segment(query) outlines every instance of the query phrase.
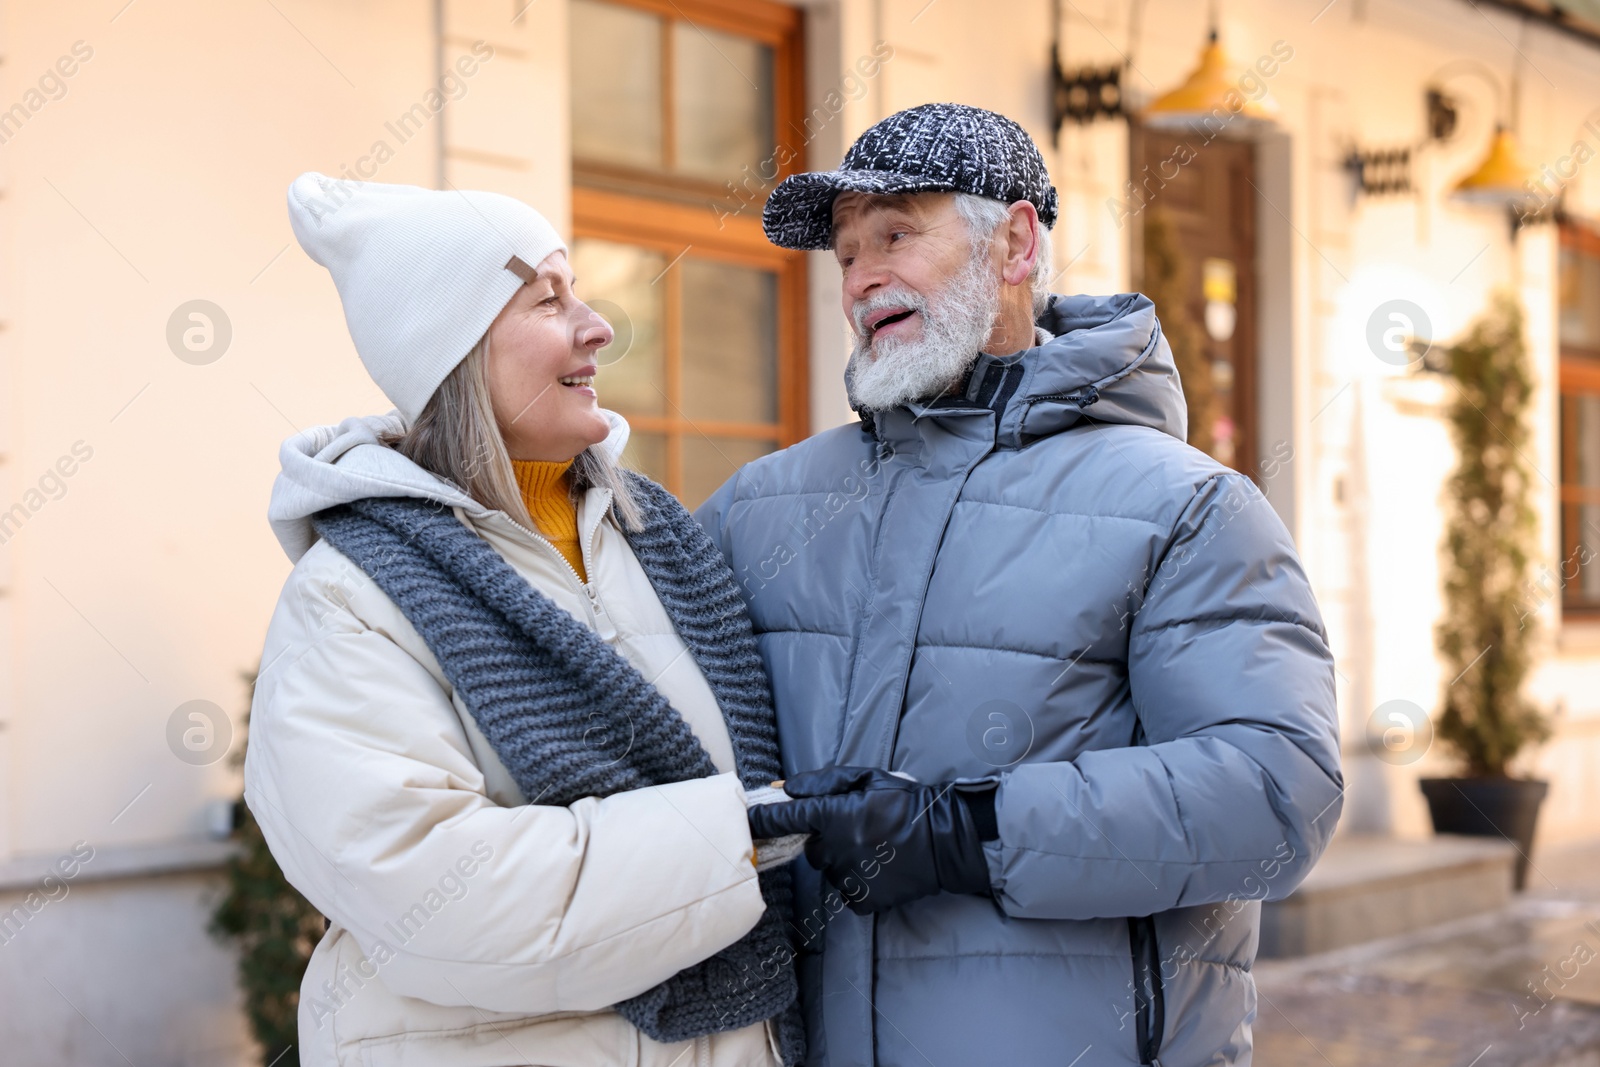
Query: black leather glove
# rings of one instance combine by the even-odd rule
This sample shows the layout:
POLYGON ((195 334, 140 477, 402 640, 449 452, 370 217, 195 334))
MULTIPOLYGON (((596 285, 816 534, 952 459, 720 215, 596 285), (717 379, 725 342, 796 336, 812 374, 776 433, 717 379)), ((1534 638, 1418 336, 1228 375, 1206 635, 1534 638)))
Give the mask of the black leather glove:
POLYGON ((830 766, 792 776, 783 785, 793 801, 750 808, 748 815, 753 839, 773 838, 795 833, 812 833, 805 856, 844 897, 852 912, 870 914, 941 892, 984 894, 991 890, 982 841, 997 838, 992 783, 928 785, 911 781, 877 768, 830 766))

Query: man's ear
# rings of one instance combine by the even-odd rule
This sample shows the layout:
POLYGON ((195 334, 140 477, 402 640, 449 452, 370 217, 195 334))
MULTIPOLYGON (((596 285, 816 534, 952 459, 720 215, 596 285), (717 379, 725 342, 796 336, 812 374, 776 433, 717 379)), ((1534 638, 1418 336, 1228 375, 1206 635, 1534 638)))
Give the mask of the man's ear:
POLYGON ((1017 286, 1025 283, 1041 251, 1038 235, 1040 224, 1034 204, 1022 199, 1008 207, 1008 219, 1004 227, 1003 258, 1000 267, 1001 277, 1006 284, 1017 286))

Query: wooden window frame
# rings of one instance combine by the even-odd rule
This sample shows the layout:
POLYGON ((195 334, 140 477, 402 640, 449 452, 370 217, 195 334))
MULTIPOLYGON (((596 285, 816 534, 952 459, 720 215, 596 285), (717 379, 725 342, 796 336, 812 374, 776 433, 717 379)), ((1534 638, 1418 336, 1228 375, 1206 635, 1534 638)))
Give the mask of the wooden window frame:
MULTIPOLYGON (((771 0, 594 0, 599 2, 652 14, 671 22, 685 22, 697 29, 708 28, 748 38, 773 49, 774 135, 774 159, 776 174, 770 185, 804 168, 804 59, 802 11, 771 0), (780 161, 775 158, 778 145, 786 145, 794 157, 780 161)), ((573 157, 574 184, 639 193, 651 199, 672 197, 699 204, 709 199, 718 207, 744 203, 734 185, 741 175, 731 174, 723 184, 692 176, 573 157)), ((673 124, 674 60, 671 29, 661 35, 661 81, 663 153, 670 168, 675 149, 673 124)), ((749 160, 754 169, 767 160, 749 160)))
MULTIPOLYGON (((808 303, 805 254, 770 244, 761 225, 761 200, 739 196, 734 184, 743 174, 731 174, 724 186, 684 176, 573 159, 573 237, 604 240, 660 252, 669 264, 659 282, 664 285, 663 364, 666 414, 650 415, 621 412, 636 431, 661 435, 665 443, 665 487, 680 496, 684 486, 684 441, 692 435, 765 441, 786 448, 809 435, 808 303), (683 368, 680 260, 686 255, 775 273, 777 280, 776 423, 760 423, 691 419, 681 408, 683 368)), ((774 132, 773 156, 776 172, 763 191, 805 166, 804 136, 786 136, 801 127, 804 66, 801 11, 769 0, 600 0, 695 26, 723 30, 773 48, 774 132)), ((671 127, 672 32, 662 34, 664 137, 669 166, 673 135, 671 127)), ((750 160, 751 169, 767 161, 750 160)))
MULTIPOLYGON (((1560 342, 1558 361, 1558 445, 1559 457, 1558 522, 1558 548, 1563 592, 1561 605, 1563 618, 1578 621, 1600 621, 1600 603, 1572 604, 1566 594, 1569 580, 1566 574, 1569 546, 1577 543, 1577 531, 1567 505, 1600 503, 1600 489, 1583 487, 1568 480, 1569 471, 1575 471, 1577 466, 1576 441, 1568 415, 1569 400, 1582 396, 1600 395, 1600 351, 1560 342)), ((1600 229, 1569 221, 1562 224, 1559 242, 1561 249, 1575 249, 1583 254, 1600 259, 1600 229)))

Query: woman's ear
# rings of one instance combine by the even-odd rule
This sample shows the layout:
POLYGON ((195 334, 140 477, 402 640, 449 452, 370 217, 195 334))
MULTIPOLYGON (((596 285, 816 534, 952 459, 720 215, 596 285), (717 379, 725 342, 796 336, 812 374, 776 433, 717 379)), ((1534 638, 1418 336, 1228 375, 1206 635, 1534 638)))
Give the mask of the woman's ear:
POLYGON ((1007 284, 1015 286, 1024 284, 1032 270, 1041 250, 1038 236, 1040 224, 1036 209, 1030 201, 1022 200, 1011 205, 1008 210, 1008 220, 1003 228, 1004 234, 1003 258, 1000 269, 1002 279, 1007 284))

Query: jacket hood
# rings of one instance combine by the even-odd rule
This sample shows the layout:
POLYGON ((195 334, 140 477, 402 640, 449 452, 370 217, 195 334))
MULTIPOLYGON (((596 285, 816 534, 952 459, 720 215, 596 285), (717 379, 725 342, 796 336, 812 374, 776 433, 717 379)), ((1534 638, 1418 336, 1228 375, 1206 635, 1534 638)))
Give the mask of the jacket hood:
MULTIPOLYGON (((452 483, 438 477, 381 442, 382 435, 401 431, 406 423, 397 411, 384 415, 350 417, 336 424, 307 429, 285 440, 279 450, 281 470, 273 485, 267 514, 274 533, 292 562, 297 562, 317 539, 311 523, 312 516, 326 508, 374 497, 406 497, 430 500, 461 509, 473 516, 486 515, 490 510, 452 483)), ((612 429, 601 447, 618 460, 628 440, 629 428, 622 416, 604 410, 612 429)))
POLYGON ((908 407, 912 418, 977 407, 999 411, 998 441, 1016 447, 1020 442, 1068 430, 1086 418, 1094 422, 1141 425, 1155 428, 1182 441, 1187 438, 1187 410, 1175 362, 1150 300, 1138 292, 1103 296, 1054 296, 1036 323, 1054 336, 1043 344, 1010 356, 979 355, 969 379, 966 395, 908 407))
POLYGON ((1024 355, 1025 376, 1018 390, 1026 408, 1021 429, 1026 435, 1043 435, 1067 428, 1085 414, 1095 421, 1149 426, 1184 441, 1187 435, 1187 408, 1174 358, 1150 299, 1139 292, 1106 296, 1055 296, 1038 323, 1056 337, 1024 355))

